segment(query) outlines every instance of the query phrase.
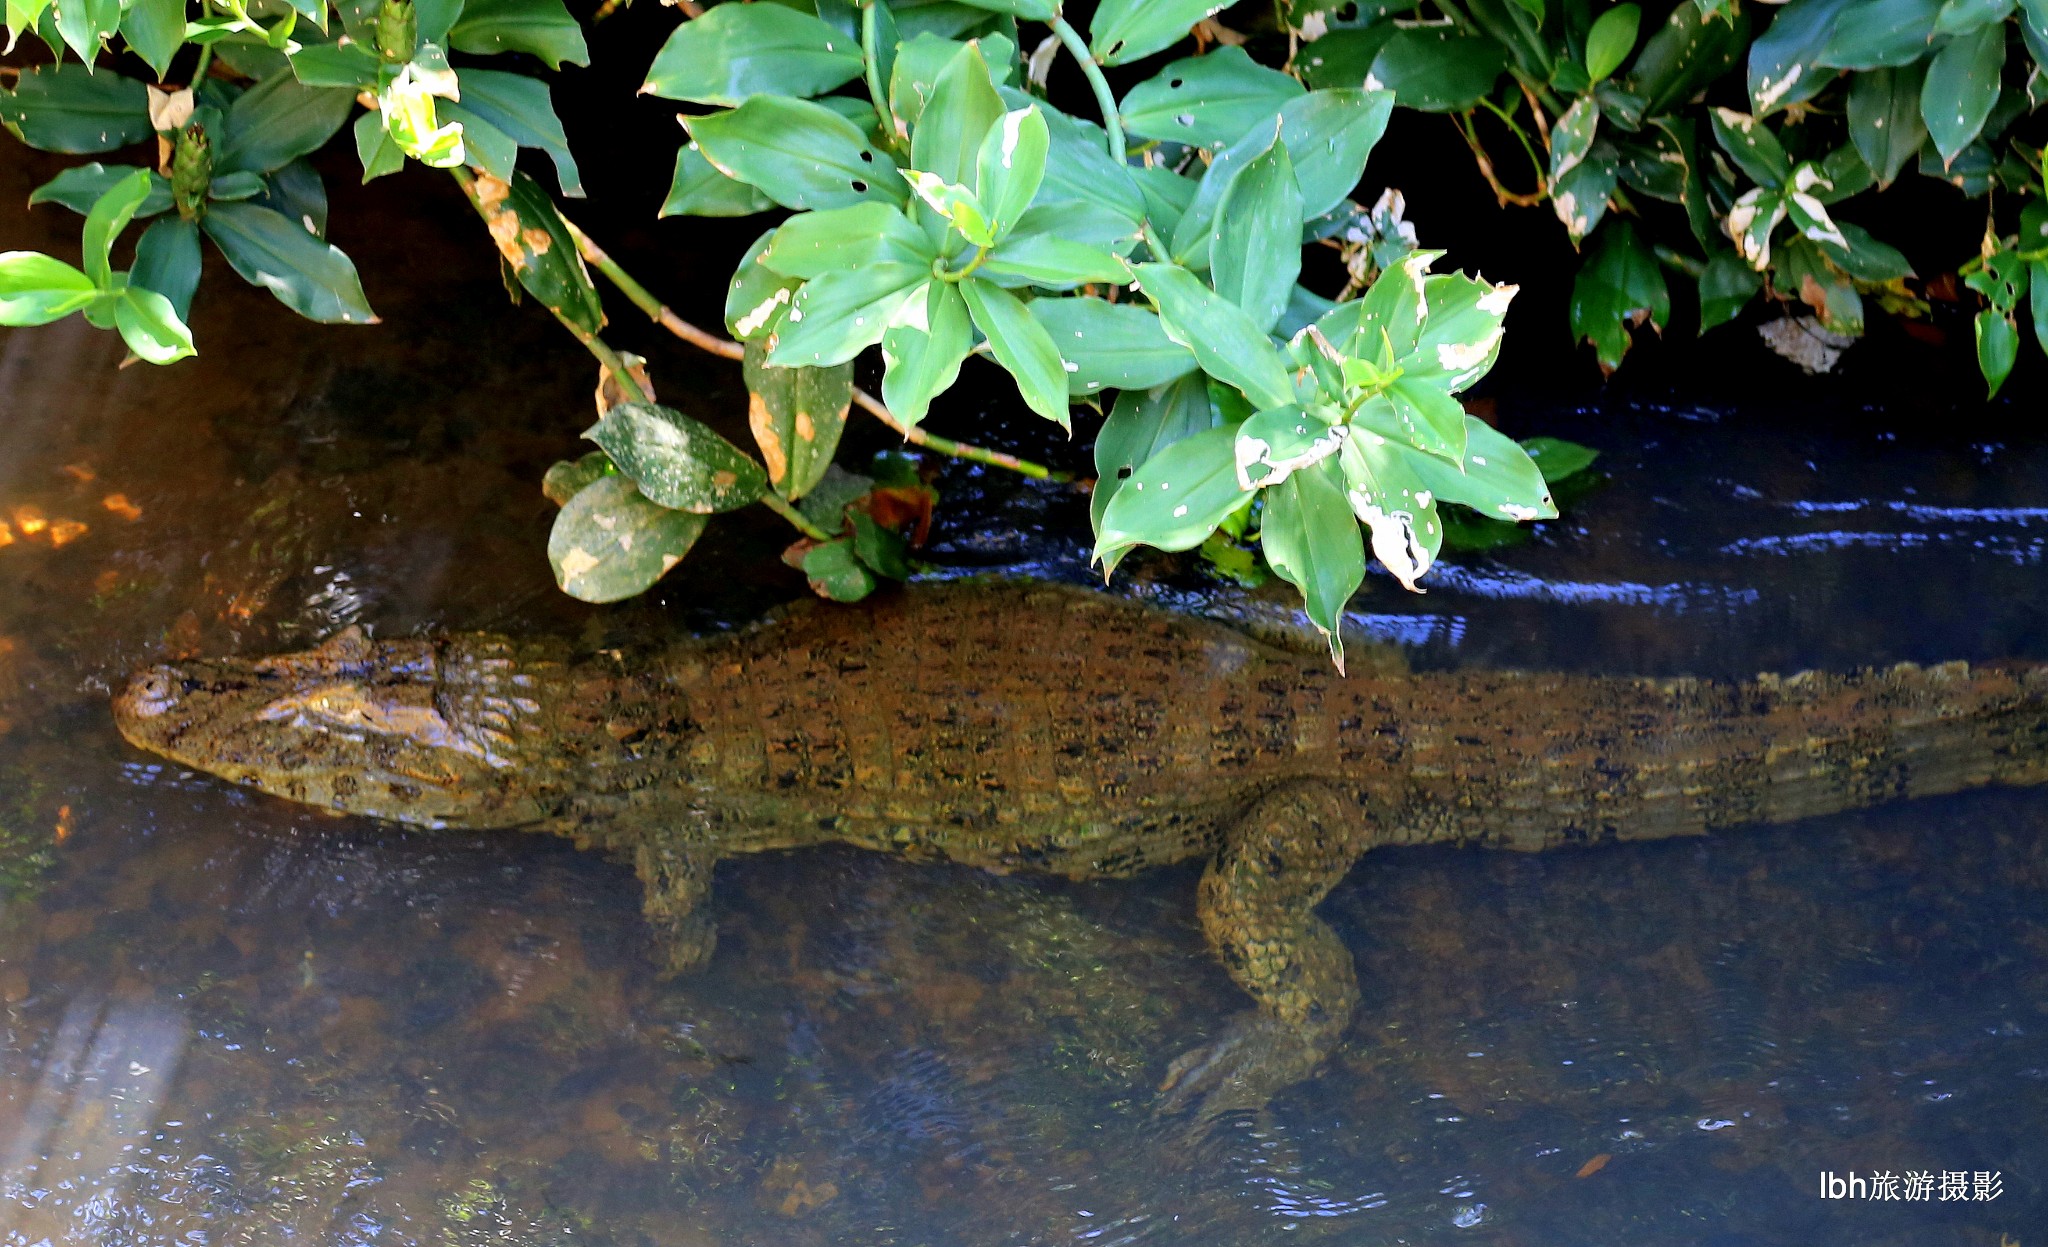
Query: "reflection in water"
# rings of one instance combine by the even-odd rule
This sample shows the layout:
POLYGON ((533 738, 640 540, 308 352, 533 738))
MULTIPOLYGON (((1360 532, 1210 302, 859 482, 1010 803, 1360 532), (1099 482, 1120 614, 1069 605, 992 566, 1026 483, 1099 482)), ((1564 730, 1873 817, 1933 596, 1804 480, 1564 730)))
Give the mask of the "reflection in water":
MULTIPOLYGON (((830 850, 742 860, 720 870, 718 955, 702 974, 663 981, 629 871, 540 838, 414 834, 283 806, 126 750, 107 722, 108 683, 166 655, 285 650, 357 621, 390 638, 437 627, 554 635, 586 648, 732 625, 783 591, 771 529, 722 519, 738 551, 706 550, 650 600, 594 611, 554 594, 540 550, 550 512, 534 482, 587 421, 588 367, 542 318, 506 309, 487 251, 437 293, 404 285, 405 239, 349 240, 388 322, 360 333, 298 325, 231 280, 206 285, 199 358, 168 373, 119 368, 110 336, 62 325, 0 338, 0 903, 0 1244, 400 1244, 1619 1243, 1665 1246, 2033 1242, 2048 1217, 2048 795, 1993 792, 1718 838, 1526 857, 1425 849, 1374 854, 1324 904, 1367 986, 1359 1020, 1320 1076, 1193 1144, 1151 1116, 1164 1061, 1241 1007, 1190 920, 1196 867, 1103 884, 1006 877, 830 850), (1999 1171, 2001 1199, 1856 1206, 1816 1198, 1819 1172, 1999 1171)), ((1879 433, 1880 415, 1805 411, 1790 434, 1738 413, 1508 410, 1508 419, 1600 445, 1615 482, 1524 547, 1455 558, 1424 599, 1372 582, 1351 622, 1411 663, 1718 674, 2048 653, 2036 541, 2048 516, 2048 448, 1979 449, 1879 433)), ((950 468, 934 554, 954 575, 997 566, 1082 582, 1083 508, 1071 492, 950 468)), ((1284 599, 1228 592, 1152 562, 1131 591, 1274 633, 1296 621, 1284 599)), ((740 437, 738 380, 650 339, 629 343, 740 437)), ((6 246, 62 247, 34 233, 76 227, 6 217, 6 246)))

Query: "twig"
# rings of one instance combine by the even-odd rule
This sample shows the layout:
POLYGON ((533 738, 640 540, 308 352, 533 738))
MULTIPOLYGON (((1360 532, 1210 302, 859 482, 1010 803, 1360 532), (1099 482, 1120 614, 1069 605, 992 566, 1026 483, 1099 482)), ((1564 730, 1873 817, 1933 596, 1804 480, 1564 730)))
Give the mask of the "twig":
POLYGON ((1529 207, 1544 203, 1548 193, 1543 179, 1539 173, 1537 189, 1529 194, 1509 191, 1498 179, 1489 156, 1473 131, 1453 115, 1452 122, 1466 142, 1482 175, 1493 189, 1500 205, 1529 207))
POLYGON ((1126 144, 1116 100, 1102 72, 1079 33, 1062 17, 1055 16, 1051 23, 1051 29, 1060 42, 1074 57, 1095 95, 1105 128, 1109 155, 1119 165, 1126 163, 1126 144))

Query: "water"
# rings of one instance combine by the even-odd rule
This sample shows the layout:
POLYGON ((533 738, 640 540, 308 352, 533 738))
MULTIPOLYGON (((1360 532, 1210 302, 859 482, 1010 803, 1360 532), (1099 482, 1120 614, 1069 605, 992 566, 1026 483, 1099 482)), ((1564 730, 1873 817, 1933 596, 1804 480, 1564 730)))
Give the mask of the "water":
MULTIPOLYGON (((550 631, 586 645, 739 622, 792 591, 767 517, 721 519, 720 538, 646 601, 597 611, 556 595, 540 552, 550 512, 536 481, 589 419, 589 367, 534 308, 508 309, 473 222, 424 179, 425 215, 405 232, 347 238, 387 324, 371 330, 303 326, 223 272, 209 273, 198 330, 205 355, 172 371, 120 370, 113 340, 73 324, 1 338, 0 661, 0 1244, 1396 1243, 1583 1244, 2033 1243, 2048 1223, 2048 796, 1993 792, 1708 839, 1526 857, 1430 848, 1365 859, 1323 908, 1356 955, 1366 1001, 1340 1052, 1314 1080, 1196 1142, 1153 1120, 1149 1101, 1165 1062, 1242 1006, 1193 925, 1194 868, 1081 885, 813 850, 722 865, 714 907, 722 942, 706 972, 663 982, 629 871, 548 840, 408 833, 283 805, 159 764, 116 738, 105 705, 110 680, 156 655, 293 647, 352 621, 391 636, 434 627, 550 631), (1820 1173, 1998 1172, 1997 1200, 1823 1201, 1820 1173), (422 247, 474 246, 431 283, 416 280, 422 247)), ((1503 423, 1601 445, 1610 482, 1526 546, 1452 560, 1422 598, 1375 578, 1353 622, 1415 664, 1712 674, 2047 653, 2048 444, 1984 445, 1904 409, 1524 405, 1502 397, 1503 423)), ((931 556, 945 573, 1000 569, 1085 581, 1076 494, 948 468, 931 556)), ((617 336, 653 358, 662 391, 741 433, 738 372, 628 327, 617 336)), ((1276 606, 1155 565, 1130 592, 1271 623, 1276 606)), ((77 222, 47 209, 0 218, 0 246, 60 247, 77 222)), ((14 204, 41 169, 24 157, 0 195, 14 204)))

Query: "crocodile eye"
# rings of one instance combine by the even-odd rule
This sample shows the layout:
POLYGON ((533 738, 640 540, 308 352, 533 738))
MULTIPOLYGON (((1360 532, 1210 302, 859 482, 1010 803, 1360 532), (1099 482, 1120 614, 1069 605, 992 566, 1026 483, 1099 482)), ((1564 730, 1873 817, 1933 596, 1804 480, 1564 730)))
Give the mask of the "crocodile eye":
MULTIPOLYGON (((135 714, 141 717, 154 717, 169 710, 179 696, 176 677, 168 669, 156 668, 137 678, 132 687, 133 694, 129 701, 135 714)), ((186 682, 185 691, 189 691, 190 682, 186 682)))

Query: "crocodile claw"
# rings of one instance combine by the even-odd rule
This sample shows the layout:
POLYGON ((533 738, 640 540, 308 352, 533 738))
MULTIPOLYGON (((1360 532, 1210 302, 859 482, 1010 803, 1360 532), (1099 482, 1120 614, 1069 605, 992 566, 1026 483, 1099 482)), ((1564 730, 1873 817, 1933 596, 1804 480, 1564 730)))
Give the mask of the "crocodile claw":
POLYGON ((1262 1110, 1275 1093, 1309 1076, 1328 1053, 1299 1027, 1260 1012, 1245 1012, 1232 1019, 1214 1041, 1181 1054, 1168 1067, 1155 1108, 1156 1116, 1165 1117, 1190 1113, 1195 1123, 1203 1126, 1231 1113, 1262 1110))

